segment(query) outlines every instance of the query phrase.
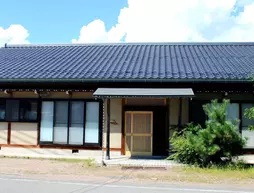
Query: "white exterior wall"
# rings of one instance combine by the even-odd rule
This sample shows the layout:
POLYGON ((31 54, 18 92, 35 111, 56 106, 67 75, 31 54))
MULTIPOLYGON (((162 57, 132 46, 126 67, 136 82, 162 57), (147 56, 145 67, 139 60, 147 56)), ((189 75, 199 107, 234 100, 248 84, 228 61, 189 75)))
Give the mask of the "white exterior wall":
POLYGON ((1 123, 0 124, 0 144, 7 144, 8 130, 8 123, 7 122, 3 122, 1 123))
POLYGON ((248 138, 246 146, 248 148, 254 148, 254 131, 244 130, 242 130, 242 135, 243 137, 247 137, 248 138))
POLYGON ((11 123, 11 144, 31 145, 37 145, 38 128, 38 124, 36 123, 11 123))
MULTIPOLYGON (((110 124, 110 148, 121 148, 122 127, 122 99, 111 99, 110 102, 110 120, 111 122, 115 122, 117 124, 110 124)), ((107 124, 106 119, 107 108, 105 104, 104 114, 105 116, 105 125, 104 132, 103 147, 106 147, 106 133, 107 127, 106 129, 107 124)))

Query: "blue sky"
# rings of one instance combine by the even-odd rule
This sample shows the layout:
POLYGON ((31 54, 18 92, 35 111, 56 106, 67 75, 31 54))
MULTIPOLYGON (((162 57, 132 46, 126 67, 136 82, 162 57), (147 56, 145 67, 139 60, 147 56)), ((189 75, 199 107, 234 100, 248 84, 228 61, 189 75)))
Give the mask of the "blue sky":
POLYGON ((194 41, 254 41, 254 4, 254 0, 1 0, 0 23, 0 47, 5 43, 86 43, 109 42, 171 42, 194 41))
POLYGON ((78 37, 81 27, 96 19, 104 20, 107 30, 116 23, 121 8, 127 6, 127 0, 1 0, 0 22, 0 26, 7 29, 12 24, 20 24, 30 31, 29 41, 35 43, 48 43, 52 42, 57 43, 63 43, 70 42, 73 37, 78 37))

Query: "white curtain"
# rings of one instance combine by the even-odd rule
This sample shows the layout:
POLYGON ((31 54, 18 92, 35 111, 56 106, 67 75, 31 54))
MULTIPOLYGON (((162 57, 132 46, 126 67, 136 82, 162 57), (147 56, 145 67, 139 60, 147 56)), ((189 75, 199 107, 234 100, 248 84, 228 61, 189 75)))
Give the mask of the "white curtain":
POLYGON ((79 101, 75 102, 72 102, 71 105, 71 116, 69 132, 69 144, 77 144, 81 145, 83 144, 84 128, 84 102, 80 102, 79 101))
POLYGON ((88 143, 98 143, 99 141, 99 102, 87 102, 86 105, 86 115, 85 132, 85 142, 88 143))
POLYGON ((65 144, 67 144, 68 126, 68 102, 66 101, 59 101, 55 102, 55 117, 54 134, 54 143, 65 144))
POLYGON ((45 101, 43 102, 42 102, 41 119, 40 137, 40 141, 51 142, 53 141, 53 118, 54 112, 53 114, 54 108, 54 104, 53 102, 45 101))

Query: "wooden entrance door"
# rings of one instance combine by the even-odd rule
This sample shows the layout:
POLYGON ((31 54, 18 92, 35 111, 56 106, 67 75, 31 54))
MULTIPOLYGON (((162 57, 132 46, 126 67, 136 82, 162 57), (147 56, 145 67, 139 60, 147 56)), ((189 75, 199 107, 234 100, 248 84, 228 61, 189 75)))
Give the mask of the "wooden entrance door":
POLYGON ((125 154, 129 156, 148 156, 152 155, 152 150, 153 144, 152 146, 153 136, 153 112, 149 111, 129 111, 125 112, 125 154))

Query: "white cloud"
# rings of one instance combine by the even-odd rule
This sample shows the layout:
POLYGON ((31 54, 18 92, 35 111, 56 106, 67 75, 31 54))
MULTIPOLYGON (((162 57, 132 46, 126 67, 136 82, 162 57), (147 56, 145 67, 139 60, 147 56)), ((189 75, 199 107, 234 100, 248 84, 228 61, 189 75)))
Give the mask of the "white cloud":
POLYGON ((100 20, 96 20, 81 28, 79 39, 72 39, 73 43, 113 42, 119 42, 124 36, 126 42, 167 42, 190 41, 254 41, 254 19, 254 4, 253 0, 179 0, 175 1, 169 0, 128 0, 128 7, 123 8, 120 12, 118 19, 118 23, 108 31, 105 28, 104 22, 100 20), (233 17, 232 13, 235 9, 235 6, 243 6, 245 11, 233 17))
POLYGON ((108 33, 106 30, 104 22, 98 19, 93 21, 86 26, 83 26, 80 31, 80 35, 78 40, 76 39, 72 39, 72 43, 84 43, 82 42, 89 43, 108 42, 115 42, 119 41, 122 37, 122 34, 124 34, 124 31, 121 31, 121 25, 120 27, 118 23, 116 26, 112 27, 110 31, 108 33))
POLYGON ((27 39, 29 35, 28 31, 21 25, 11 25, 6 29, 2 29, 4 28, 0 27, 0 47, 4 45, 5 43, 12 44, 25 44, 29 43, 27 39))

